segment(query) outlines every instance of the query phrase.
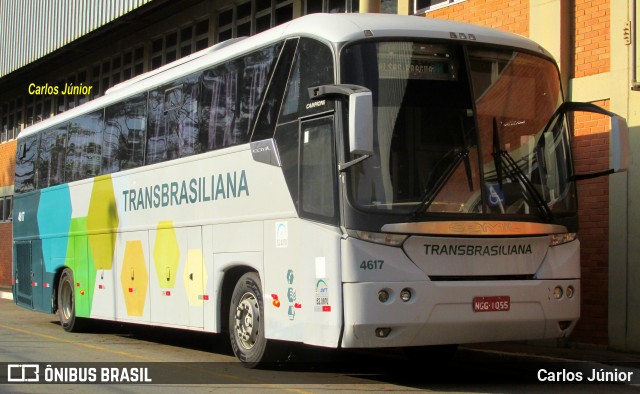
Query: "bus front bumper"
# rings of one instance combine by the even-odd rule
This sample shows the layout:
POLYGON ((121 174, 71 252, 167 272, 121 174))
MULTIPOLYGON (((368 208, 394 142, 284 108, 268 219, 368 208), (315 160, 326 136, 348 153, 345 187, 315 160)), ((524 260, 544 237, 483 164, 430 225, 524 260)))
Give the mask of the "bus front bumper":
POLYGON ((580 279, 555 279, 549 280, 415 282, 343 283, 344 315, 344 330, 342 346, 346 348, 397 347, 536 339, 565 337, 570 334, 580 316, 580 279), (474 311, 474 300, 504 300, 509 299, 508 310, 474 311), (399 297, 402 289, 409 289, 412 298, 405 302, 399 297), (382 289, 389 294, 387 302, 381 302, 378 295, 382 289), (574 291, 571 299, 566 294, 570 285, 574 291), (562 288, 562 294, 559 298, 557 287, 562 288))

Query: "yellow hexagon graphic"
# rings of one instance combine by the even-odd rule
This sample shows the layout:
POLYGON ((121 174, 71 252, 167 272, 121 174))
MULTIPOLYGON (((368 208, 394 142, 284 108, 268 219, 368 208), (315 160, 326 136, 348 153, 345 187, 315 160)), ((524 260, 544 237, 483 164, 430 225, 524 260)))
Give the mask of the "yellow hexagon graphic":
POLYGON ((186 289, 189 305, 196 306, 202 305, 207 279, 207 274, 204 265, 204 259, 201 249, 190 249, 188 251, 186 265, 184 273, 184 284, 186 289))
POLYGON ((128 316, 141 316, 143 315, 148 283, 148 274, 143 250, 142 241, 137 240, 135 241, 127 241, 126 243, 121 274, 121 283, 128 316))
POLYGON ((95 177, 90 199, 87 221, 87 229, 89 233, 89 240, 94 266, 98 270, 108 270, 112 269, 113 259, 115 250, 116 234, 119 221, 111 176, 109 175, 95 177))
POLYGON ((180 253, 177 237, 171 221, 161 221, 158 224, 153 255, 157 278, 160 288, 173 288, 175 284, 175 280, 179 263, 180 253))

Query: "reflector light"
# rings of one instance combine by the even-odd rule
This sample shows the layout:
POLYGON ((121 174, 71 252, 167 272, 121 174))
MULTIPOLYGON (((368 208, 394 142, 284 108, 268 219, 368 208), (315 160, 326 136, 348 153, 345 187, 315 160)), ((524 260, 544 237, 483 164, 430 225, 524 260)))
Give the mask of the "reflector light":
POLYGON ((559 320, 558 325, 560 329, 561 330, 565 330, 569 328, 572 322, 573 321, 560 321, 559 320))
POLYGON ((376 328, 375 333, 376 337, 383 338, 387 337, 391 331, 391 328, 383 327, 385 328, 376 328))
POLYGON ((572 286, 568 286, 566 290, 566 294, 567 298, 573 298, 574 294, 575 294, 574 287, 572 286))

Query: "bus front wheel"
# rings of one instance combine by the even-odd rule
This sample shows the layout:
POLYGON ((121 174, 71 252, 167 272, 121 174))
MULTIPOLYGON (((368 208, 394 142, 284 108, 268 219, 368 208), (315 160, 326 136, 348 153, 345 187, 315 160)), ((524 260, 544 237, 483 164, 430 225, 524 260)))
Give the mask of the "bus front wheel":
POLYGON ((77 332, 81 331, 84 322, 83 319, 77 317, 75 311, 75 301, 74 286, 73 273, 70 268, 65 268, 61 275, 59 282, 57 299, 58 305, 57 309, 60 323, 64 330, 68 332, 77 332))
POLYGON ((232 295, 229 314, 229 329, 231 346, 237 358, 242 362, 244 366, 251 368, 257 367, 264 359, 267 340, 264 335, 264 311, 260 277, 254 272, 248 272, 241 277, 237 283, 232 295))

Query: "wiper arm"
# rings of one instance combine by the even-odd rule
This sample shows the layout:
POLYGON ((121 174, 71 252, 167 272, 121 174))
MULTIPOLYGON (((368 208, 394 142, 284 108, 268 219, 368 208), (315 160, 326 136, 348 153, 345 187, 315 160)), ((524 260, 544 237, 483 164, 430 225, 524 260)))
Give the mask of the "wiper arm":
POLYGON ((429 207, 435 197, 442 189, 454 173, 457 168, 464 160, 468 158, 469 152, 469 148, 464 148, 459 150, 453 151, 455 153, 453 160, 436 181, 434 187, 427 191, 425 195, 416 208, 412 213, 411 218, 415 218, 429 207))
POLYGON ((511 155, 507 151, 500 148, 500 144, 496 118, 494 116, 493 123, 493 150, 492 154, 496 171, 497 178, 500 186, 502 189, 502 173, 505 166, 508 176, 513 177, 523 185, 526 191, 533 200, 536 205, 541 212, 543 218, 548 221, 553 220, 553 214, 545 199, 541 195, 535 186, 518 165, 511 155))

